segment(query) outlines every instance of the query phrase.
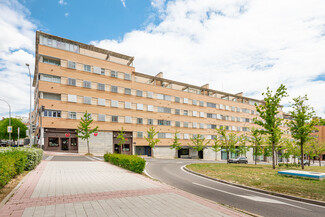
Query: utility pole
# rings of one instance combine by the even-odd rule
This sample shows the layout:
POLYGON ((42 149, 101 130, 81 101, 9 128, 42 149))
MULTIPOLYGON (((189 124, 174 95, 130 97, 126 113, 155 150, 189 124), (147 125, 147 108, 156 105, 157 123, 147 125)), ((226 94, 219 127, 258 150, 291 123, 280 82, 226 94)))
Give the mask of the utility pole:
POLYGON ((32 143, 31 139, 32 141, 31 135, 32 129, 31 114, 32 116, 31 112, 32 96, 32 88, 31 77, 30 68, 28 63, 26 63, 27 68, 28 67, 30 82, 30 104, 29 119, 29 137, 30 147, 32 147, 32 143))

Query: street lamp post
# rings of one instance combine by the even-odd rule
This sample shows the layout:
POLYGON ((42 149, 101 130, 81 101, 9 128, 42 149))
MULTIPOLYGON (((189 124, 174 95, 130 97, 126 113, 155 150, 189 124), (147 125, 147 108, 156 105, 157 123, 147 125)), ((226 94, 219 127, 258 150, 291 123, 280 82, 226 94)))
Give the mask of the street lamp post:
POLYGON ((32 94, 32 88, 31 77, 30 68, 28 63, 26 63, 27 68, 28 67, 30 82, 30 104, 29 119, 29 135, 30 143, 30 147, 32 147, 32 139, 31 135, 32 129, 31 114, 32 96, 31 98, 32 94))
MULTIPOLYGON (((8 105, 9 109, 9 126, 11 126, 11 108, 10 104, 6 101, 2 99, 0 99, 0 101, 2 101, 6 103, 8 105)), ((9 132, 9 141, 11 141, 11 132, 9 132)))

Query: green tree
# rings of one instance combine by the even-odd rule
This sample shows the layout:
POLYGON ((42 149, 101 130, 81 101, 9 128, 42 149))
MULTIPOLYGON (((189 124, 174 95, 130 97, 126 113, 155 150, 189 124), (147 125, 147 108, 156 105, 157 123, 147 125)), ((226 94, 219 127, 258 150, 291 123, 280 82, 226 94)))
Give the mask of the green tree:
POLYGON ((148 143, 148 144, 151 148, 152 152, 152 157, 154 153, 153 154, 153 150, 155 146, 159 141, 160 143, 160 139, 156 138, 154 138, 159 132, 154 129, 154 127, 152 127, 148 129, 147 132, 148 136, 146 137, 144 137, 148 143))
POLYGON ((178 135, 176 134, 180 133, 176 130, 174 134, 174 138, 173 143, 170 147, 172 149, 174 149, 178 151, 182 149, 181 144, 179 141, 178 135))
POLYGON ((274 94, 268 87, 266 93, 261 93, 264 97, 264 104, 259 105, 255 104, 256 109, 259 115, 262 120, 255 118, 254 123, 264 128, 260 131, 264 134, 267 134, 272 145, 272 165, 275 170, 275 147, 279 141, 281 137, 282 132, 280 128, 281 122, 283 119, 279 117, 279 113, 280 103, 282 98, 287 96, 286 89, 285 85, 281 84, 274 94))
POLYGON ((322 155, 325 151, 325 140, 321 140, 321 141, 318 140, 315 145, 314 148, 315 157, 316 156, 318 156, 319 162, 319 166, 321 166, 321 161, 322 155))
POLYGON ((195 135, 197 136, 194 136, 191 138, 190 139, 193 145, 189 144, 190 147, 191 145, 193 149, 199 152, 199 151, 203 151, 203 150, 208 147, 207 146, 210 142, 210 140, 205 141, 207 140, 206 139, 203 135, 199 134, 195 135))
MULTIPOLYGON (((220 142, 220 138, 219 140, 218 136, 215 136, 213 139, 214 144, 213 145, 212 147, 211 147, 213 151, 217 153, 217 152, 221 151, 221 147, 222 149, 220 142)), ((217 161, 217 156, 216 159, 217 161)))
POLYGON ((255 128, 251 128, 251 132, 252 132, 251 136, 253 136, 248 140, 250 141, 253 148, 253 153, 255 164, 256 166, 257 164, 257 157, 261 155, 262 155, 263 151, 263 147, 262 146, 264 143, 263 135, 261 131, 259 129, 255 128))
POLYGON ((91 114, 86 111, 83 117, 84 118, 81 118, 80 122, 76 131, 77 133, 77 137, 83 140, 86 140, 87 142, 88 155, 89 153, 90 155, 89 139, 91 134, 97 132, 98 130, 98 126, 97 126, 93 129, 90 128, 90 125, 93 121, 91 114))
MULTIPOLYGON (((309 139, 304 145, 304 154, 306 154, 308 158, 308 166, 310 166, 310 162, 312 158, 316 156, 315 152, 315 148, 314 147, 316 146, 317 140, 313 138, 314 139, 309 139)), ((303 163, 303 160, 302 161, 303 163)))
MULTIPOLYGON (((12 131, 11 136, 11 137, 14 142, 17 141, 18 137, 18 127, 20 128, 19 137, 20 138, 22 139, 27 137, 26 133, 27 127, 24 123, 22 123, 20 119, 15 118, 11 118, 12 131)), ((0 121, 0 139, 4 139, 8 140, 9 138, 9 133, 7 132, 7 128, 9 125, 9 118, 5 118, 4 120, 0 121)))
POLYGON ((120 146, 124 145, 126 141, 125 136, 125 132, 123 127, 122 127, 118 134, 117 139, 119 139, 118 145, 120 146))
POLYGON ((230 153, 235 153, 236 151, 236 144, 237 144, 239 140, 236 133, 231 133, 227 134, 225 127, 220 127, 220 129, 216 129, 216 130, 219 135, 219 143, 222 148, 226 150, 227 156, 227 164, 229 159, 230 153))
MULTIPOLYGON (((308 100, 307 95, 306 95, 302 97, 300 96, 292 100, 294 101, 291 105, 292 109, 293 109, 290 113, 290 114, 292 118, 288 123, 291 133, 292 137, 297 140, 298 140, 300 146, 301 152, 301 161, 303 161, 304 157, 304 146, 306 142, 311 139, 310 133, 313 133, 311 132, 317 128, 313 127, 318 123, 318 119, 313 119, 313 117, 315 113, 313 109, 313 108, 306 104, 308 100)), ((304 164, 302 162, 301 166, 303 170, 304 168, 304 164)))
POLYGON ((242 156, 243 155, 247 156, 246 155, 249 149, 249 145, 248 147, 246 144, 249 140, 247 136, 245 135, 240 135, 238 139, 237 153, 242 156))

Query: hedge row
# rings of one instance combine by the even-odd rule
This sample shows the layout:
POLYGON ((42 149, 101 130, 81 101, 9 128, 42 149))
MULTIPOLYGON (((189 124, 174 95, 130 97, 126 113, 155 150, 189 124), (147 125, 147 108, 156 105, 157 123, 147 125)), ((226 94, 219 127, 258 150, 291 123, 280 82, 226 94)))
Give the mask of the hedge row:
POLYGON ((33 149, 27 148, 0 148, 0 188, 1 188, 9 182, 12 178, 21 173, 24 171, 32 170, 33 169, 39 164, 42 159, 43 154, 43 150, 39 149, 31 148, 33 149))
POLYGON ((105 161, 129 170, 137 173, 141 173, 144 171, 146 162, 143 158, 133 155, 114 154, 105 154, 104 157, 105 161))

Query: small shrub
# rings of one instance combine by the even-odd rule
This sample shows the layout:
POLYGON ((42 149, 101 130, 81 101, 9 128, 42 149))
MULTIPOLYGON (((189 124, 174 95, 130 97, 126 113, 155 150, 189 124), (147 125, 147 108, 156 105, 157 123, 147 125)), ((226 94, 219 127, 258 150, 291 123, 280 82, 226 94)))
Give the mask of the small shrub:
POLYGON ((144 159, 134 155, 113 154, 105 154, 104 156, 104 160, 113 164, 129 170, 138 173, 142 173, 144 170, 146 161, 144 159))
POLYGON ((0 188, 1 188, 9 182, 12 178, 21 173, 25 170, 31 170, 35 168, 40 162, 42 160, 43 152, 41 149, 29 148, 0 148, 0 188))

